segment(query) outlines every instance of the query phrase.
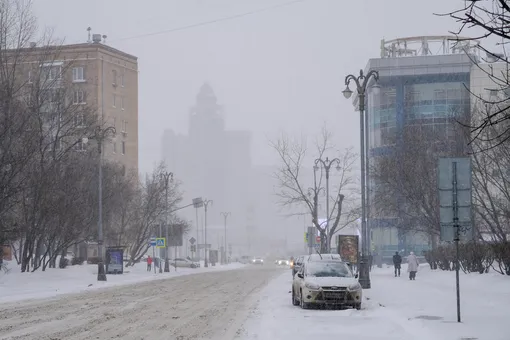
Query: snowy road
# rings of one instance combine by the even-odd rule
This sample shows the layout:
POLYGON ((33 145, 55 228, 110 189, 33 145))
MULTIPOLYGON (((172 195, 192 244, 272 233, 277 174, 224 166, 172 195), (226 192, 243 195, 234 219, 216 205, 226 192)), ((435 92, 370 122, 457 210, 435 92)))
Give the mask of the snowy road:
POLYGON ((52 299, 27 301, 4 305, 0 314, 0 339, 109 339, 113 338, 122 339, 233 339, 257 301, 259 291, 283 270, 268 266, 250 266, 236 270, 188 275, 174 278, 87 292, 83 294, 67 295, 52 299))

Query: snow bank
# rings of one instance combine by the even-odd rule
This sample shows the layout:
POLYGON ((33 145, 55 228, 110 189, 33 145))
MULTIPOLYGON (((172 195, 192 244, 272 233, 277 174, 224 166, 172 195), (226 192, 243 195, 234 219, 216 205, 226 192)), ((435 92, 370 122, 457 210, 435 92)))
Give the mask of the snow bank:
POLYGON ((258 305, 245 324, 244 333, 240 338, 245 340, 258 339, 292 340, 331 339, 341 338, 362 340, 377 339, 396 340, 400 339, 429 340, 475 339, 480 340, 508 340, 508 310, 510 303, 510 278, 497 274, 462 274, 460 283, 461 287, 461 304, 463 323, 457 324, 456 316, 455 272, 431 271, 422 264, 415 281, 408 280, 405 265, 401 277, 394 277, 393 268, 373 269, 372 274, 372 289, 364 291, 364 302, 362 311, 351 310, 304 310, 291 305, 291 273, 286 272, 270 283, 261 293, 258 305))
POLYGON ((172 266, 170 273, 154 273, 154 270, 147 272, 145 263, 139 263, 132 267, 124 268, 124 274, 118 275, 108 275, 106 283, 97 281, 97 265, 85 265, 69 266, 64 269, 46 269, 45 273, 40 270, 32 273, 20 273, 20 267, 13 262, 6 262, 10 270, 8 273, 0 272, 0 303, 12 302, 27 299, 43 298, 52 297, 62 294, 77 293, 96 289, 136 283, 153 280, 167 279, 178 276, 217 271, 222 271, 236 269, 243 267, 244 265, 237 263, 230 264, 205 268, 203 267, 194 269, 188 268, 177 268, 177 272, 172 266))

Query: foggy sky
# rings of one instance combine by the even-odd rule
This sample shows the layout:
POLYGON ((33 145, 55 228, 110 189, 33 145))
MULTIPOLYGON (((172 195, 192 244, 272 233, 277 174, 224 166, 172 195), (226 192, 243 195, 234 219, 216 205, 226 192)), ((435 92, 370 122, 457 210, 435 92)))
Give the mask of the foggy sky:
POLYGON ((290 133, 316 134, 325 122, 334 130, 336 144, 340 147, 353 146, 359 148, 359 119, 350 102, 343 98, 344 78, 349 73, 355 73, 365 66, 369 58, 380 57, 380 40, 419 35, 444 35, 457 27, 453 19, 434 16, 432 12, 445 12, 463 5, 460 0, 309 0, 241 18, 174 32, 137 38, 133 37, 234 15, 288 2, 284 0, 106 0, 34 0, 40 27, 53 27, 55 36, 66 38, 66 43, 87 42, 87 26, 92 27, 92 33, 107 34, 107 44, 139 57, 139 171, 150 171, 155 163, 161 160, 161 134, 166 127, 186 134, 188 123, 188 112, 202 83, 207 80, 213 87, 221 104, 225 105, 227 129, 247 129, 253 131, 253 161, 257 164, 277 163, 274 153, 268 146, 267 138, 274 138, 280 129, 290 133))

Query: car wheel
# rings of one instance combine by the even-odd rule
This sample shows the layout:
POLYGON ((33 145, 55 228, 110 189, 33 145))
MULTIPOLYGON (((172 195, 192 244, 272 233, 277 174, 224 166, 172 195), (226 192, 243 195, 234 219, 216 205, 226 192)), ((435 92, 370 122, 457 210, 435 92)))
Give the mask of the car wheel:
POLYGON ((361 310, 361 303, 357 303, 359 304, 355 304, 355 306, 354 306, 356 310, 361 310))
POLYGON ((300 307, 303 309, 307 309, 309 308, 309 304, 304 302, 302 291, 300 291, 300 307))
POLYGON ((297 301, 294 290, 294 287, 292 290, 292 302, 293 306, 298 306, 300 304, 299 301, 297 301))

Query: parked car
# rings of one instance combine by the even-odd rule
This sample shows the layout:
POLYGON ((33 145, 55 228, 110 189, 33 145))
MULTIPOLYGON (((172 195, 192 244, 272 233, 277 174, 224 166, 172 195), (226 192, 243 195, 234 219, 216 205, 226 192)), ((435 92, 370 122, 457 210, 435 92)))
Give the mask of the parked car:
POLYGON ((256 257, 252 259, 251 263, 254 264, 258 264, 262 265, 264 264, 264 260, 263 259, 259 257, 256 257))
POLYGON ((361 309, 362 299, 362 288, 358 281, 358 274, 354 275, 347 263, 341 261, 328 259, 316 261, 304 262, 299 270, 293 279, 292 286, 292 304, 296 306, 299 305, 304 309, 311 307, 313 305, 323 305, 337 307, 352 307, 357 309, 361 309))
POLYGON ((322 254, 316 253, 317 254, 312 254, 308 256, 307 260, 308 262, 313 261, 332 260, 337 260, 342 261, 341 255, 333 253, 322 254))
POLYGON ((170 259, 169 261, 171 265, 172 266, 176 267, 191 268, 198 268, 200 267, 200 263, 199 262, 195 262, 188 259, 182 258, 178 258, 174 259, 170 259))

